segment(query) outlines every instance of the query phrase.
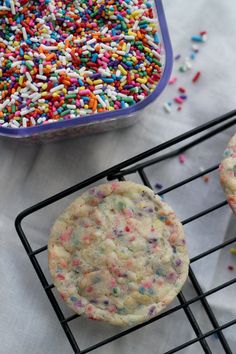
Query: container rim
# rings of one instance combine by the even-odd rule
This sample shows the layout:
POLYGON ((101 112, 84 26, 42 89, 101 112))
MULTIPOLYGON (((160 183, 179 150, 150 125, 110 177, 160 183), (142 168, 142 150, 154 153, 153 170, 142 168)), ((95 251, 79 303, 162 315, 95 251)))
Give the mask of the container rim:
POLYGON ((74 118, 75 119, 66 120, 35 126, 24 128, 18 128, 0 127, 0 136, 14 137, 15 138, 29 137, 35 134, 39 134, 48 131, 66 128, 92 123, 96 123, 100 121, 104 121, 107 119, 112 119, 116 118, 119 111, 118 119, 124 116, 130 115, 139 111, 144 108, 155 100, 162 92, 166 86, 170 77, 172 69, 173 63, 173 53, 169 34, 165 15, 162 0, 154 0, 157 12, 158 21, 160 26, 160 30, 161 34, 163 47, 164 47, 165 59, 164 69, 161 76, 160 80, 157 85, 153 92, 143 100, 128 108, 120 109, 118 111, 109 111, 102 113, 97 113, 92 115, 74 118))

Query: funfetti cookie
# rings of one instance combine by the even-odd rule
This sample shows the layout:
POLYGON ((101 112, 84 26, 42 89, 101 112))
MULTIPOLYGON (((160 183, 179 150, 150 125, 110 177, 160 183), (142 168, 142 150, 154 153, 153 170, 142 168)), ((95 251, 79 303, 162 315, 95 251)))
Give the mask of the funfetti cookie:
POLYGON ((62 297, 74 311, 91 319, 103 320, 115 325, 133 325, 149 319, 155 316, 170 303, 180 291, 187 277, 189 262, 182 226, 172 209, 158 196, 154 195, 153 191, 145 186, 130 182, 116 182, 101 185, 90 189, 76 199, 56 221, 52 228, 48 246, 50 271, 55 285, 62 297))
POLYGON ((233 211, 236 215, 236 133, 231 139, 225 151, 224 152, 224 158, 221 163, 219 168, 220 174, 220 181, 226 195, 227 199, 227 200, 233 211))

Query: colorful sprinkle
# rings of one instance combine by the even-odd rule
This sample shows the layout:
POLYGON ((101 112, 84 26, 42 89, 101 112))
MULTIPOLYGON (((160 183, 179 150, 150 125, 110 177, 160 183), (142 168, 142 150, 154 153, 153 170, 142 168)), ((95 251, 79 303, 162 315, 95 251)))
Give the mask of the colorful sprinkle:
POLYGON ((179 157, 179 162, 182 164, 184 164, 186 160, 186 156, 184 154, 180 154, 179 157))
POLYGON ((230 271, 234 271, 234 266, 232 265, 228 265, 228 270, 230 271))
POLYGON ((236 247, 232 247, 231 249, 230 247, 230 253, 234 255, 236 255, 236 247))
POLYGON ((198 81, 199 77, 200 77, 201 73, 199 70, 194 76, 192 80, 193 84, 194 83, 197 81, 198 81))

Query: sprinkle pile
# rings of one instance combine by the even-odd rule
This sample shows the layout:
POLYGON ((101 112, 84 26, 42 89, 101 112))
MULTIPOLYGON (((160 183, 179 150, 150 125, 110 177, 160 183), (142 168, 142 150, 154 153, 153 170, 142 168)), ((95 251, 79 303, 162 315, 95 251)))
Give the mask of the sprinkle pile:
POLYGON ((161 54, 161 47, 158 36, 158 24, 152 7, 152 3, 148 0, 66 0, 62 1, 54 0, 4 0, 0 2, 0 126, 18 128, 44 124, 60 120, 65 120, 87 115, 126 108, 144 99, 155 89, 162 73, 161 54))

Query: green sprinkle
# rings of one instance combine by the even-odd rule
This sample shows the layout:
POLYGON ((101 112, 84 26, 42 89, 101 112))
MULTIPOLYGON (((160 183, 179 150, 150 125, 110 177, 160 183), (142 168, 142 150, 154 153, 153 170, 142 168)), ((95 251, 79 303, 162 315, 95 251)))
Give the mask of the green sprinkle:
POLYGON ((66 110, 60 113, 60 116, 63 117, 71 112, 70 111, 69 109, 67 110, 66 110))
POLYGON ((74 94, 69 94, 64 97, 68 99, 72 98, 76 98, 77 94, 76 96, 76 93, 72 93, 74 94))
POLYGON ((32 70, 32 66, 28 63, 26 61, 26 64, 27 68, 31 71, 32 70))

